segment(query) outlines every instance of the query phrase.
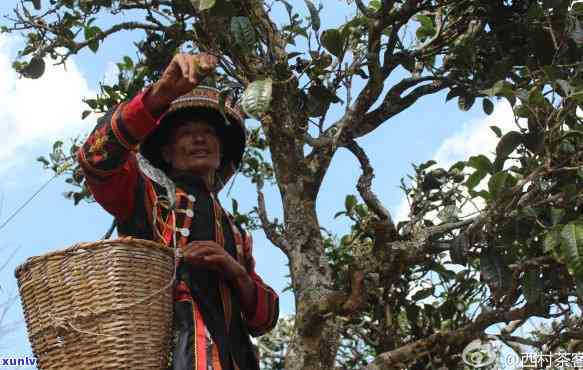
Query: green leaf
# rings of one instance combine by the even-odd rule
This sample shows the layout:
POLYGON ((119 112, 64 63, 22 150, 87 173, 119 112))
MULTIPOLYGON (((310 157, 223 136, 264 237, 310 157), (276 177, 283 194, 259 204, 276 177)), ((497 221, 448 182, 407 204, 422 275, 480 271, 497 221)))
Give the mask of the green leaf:
POLYGON ((377 12, 380 9, 381 5, 381 1, 379 0, 371 0, 368 5, 369 9, 373 11, 373 12, 377 12))
POLYGON ((368 214, 368 210, 365 204, 358 204, 355 208, 356 212, 361 218, 365 218, 368 214))
POLYGON ((562 0, 543 0, 543 8, 546 9, 550 9, 562 6, 563 2, 562 0))
POLYGON ((406 314, 407 318, 410 323, 416 323, 418 319, 420 310, 419 306, 413 305, 405 305, 406 314))
POLYGON ((514 178, 507 172, 499 172, 492 176, 488 182, 488 190, 493 199, 497 197, 507 188, 513 185, 514 178))
POLYGON ((545 233, 543 241, 543 245, 545 253, 550 253, 556 258, 561 261, 563 261, 561 254, 560 248, 561 240, 561 233, 563 226, 559 225, 549 230, 545 233))
POLYGON ((429 297, 433 295, 435 289, 432 285, 431 287, 425 288, 418 291, 411 297, 411 300, 415 302, 422 300, 429 297))
POLYGON ((484 90, 481 91, 481 92, 493 97, 504 93, 507 89, 512 89, 512 85, 508 82, 503 80, 500 80, 495 83, 492 88, 484 90))
POLYGON ((422 171, 438 163, 434 160, 429 160, 419 165, 418 169, 421 171, 422 171))
POLYGON ((494 109, 494 105, 490 99, 484 98, 482 101, 483 108, 484 112, 488 115, 492 114, 494 109))
POLYGON ((217 0, 191 0, 191 2, 195 10, 199 12, 204 11, 210 9, 215 5, 216 1, 217 0))
POLYGON ((435 35, 435 30, 433 27, 429 28, 425 27, 419 27, 416 31, 416 36, 417 38, 422 40, 423 39, 431 37, 435 35))
POLYGON ((559 68, 555 66, 551 65, 546 65, 541 68, 544 73, 547 80, 548 81, 552 81, 558 79, 560 74, 561 73, 559 68))
MULTIPOLYGON (((453 88, 447 93, 446 98, 446 102, 447 102, 457 96, 460 96, 463 92, 463 90, 459 88, 453 88)), ((412 64, 410 71, 413 69, 414 65, 414 58, 410 58, 412 59, 412 64)))
POLYGON ((522 142, 522 134, 516 131, 510 131, 501 138, 497 146, 496 151, 497 157, 502 159, 508 157, 522 142))
POLYGON ((500 195, 508 187, 509 187, 512 182, 512 176, 505 172, 498 172, 489 179, 488 186, 489 192, 492 198, 494 199, 500 195))
POLYGON ((26 64, 22 67, 18 69, 18 72, 22 74, 22 76, 27 78, 34 79, 38 79, 44 74, 45 70, 45 63, 43 59, 39 57, 33 57, 30 62, 26 64))
POLYGON ((293 7, 288 1, 282 0, 276 0, 278 1, 284 4, 284 5, 289 16, 291 17, 293 12, 293 7))
POLYGON ((347 234, 342 237, 340 243, 343 246, 347 246, 351 244, 352 243, 352 239, 351 235, 347 234))
POLYGON ((456 273, 453 271, 449 270, 443 265, 439 263, 436 263, 431 266, 431 269, 440 275, 444 280, 448 281, 456 278, 456 273))
POLYGON ((318 10, 314 4, 311 0, 304 0, 309 11, 310 15, 310 19, 312 28, 314 31, 318 31, 320 28, 321 22, 318 10))
POLYGON ((512 84, 504 80, 499 80, 501 81, 496 82, 493 87, 489 89, 481 90, 480 93, 493 97, 496 96, 502 96, 506 98, 513 106, 515 102, 515 93, 512 84))
POLYGON ((558 84, 564 95, 566 97, 570 96, 573 92, 574 90, 573 88, 568 81, 560 79, 557 79, 555 82, 558 84))
POLYGON ((502 137, 502 133, 501 129, 497 126, 493 126, 495 125, 491 126, 490 125, 490 129, 495 133, 498 138, 502 137))
POLYGON ((421 27, 426 27, 431 28, 429 27, 434 27, 433 21, 430 16, 424 15, 418 15, 417 14, 416 19, 421 25, 421 27))
POLYGON ((95 53, 98 51, 99 47, 99 41, 93 41, 88 44, 89 49, 95 53))
POLYGON ((561 240, 560 249, 563 259, 567 265, 569 271, 573 276, 575 278, 579 280, 583 279, 583 223, 577 222, 571 222, 563 227, 561 233, 560 232, 561 240))
POLYGON ((493 164, 493 172, 495 173, 503 170, 504 165, 506 158, 504 158, 496 157, 496 158, 493 164))
MULTIPOLYGON (((89 40, 97 36, 98 36, 98 34, 102 32, 100 28, 96 26, 89 26, 84 28, 84 34, 85 40, 89 40)), ((89 43, 88 46, 94 53, 98 51, 99 47, 99 40, 94 40, 89 43)))
POLYGON ((347 195, 345 199, 345 208, 347 212, 347 213, 351 213, 356 205, 357 204, 357 200, 356 196, 352 195, 347 195))
POLYGON ((511 272, 501 256, 492 248, 490 248, 483 251, 480 257, 480 268, 481 276, 492 292, 493 295, 500 296, 504 294, 508 289, 511 286, 512 276, 511 272))
POLYGON ((466 166, 466 162, 462 161, 459 161, 455 163, 449 168, 449 172, 450 172, 455 169, 462 171, 466 166))
POLYGON ((475 171, 472 175, 471 174, 465 184, 470 190, 474 188, 486 177, 487 173, 485 172, 479 171, 475 171))
POLYGON ((526 148, 531 151, 535 153, 542 153, 545 148, 544 143, 545 139, 545 135, 544 131, 533 131, 527 132, 524 136, 523 141, 526 148))
POLYGON ((527 206, 521 210, 521 213, 527 217, 533 218, 534 219, 538 219, 539 215, 539 214, 536 209, 530 206, 527 206))
POLYGON ((45 166, 49 166, 50 164, 50 163, 45 157, 41 156, 37 158, 37 161, 42 163, 45 166))
POLYGON ((454 316, 457 311, 457 308, 455 302, 451 300, 447 300, 440 306, 440 310, 441 314, 444 318, 450 319, 454 316))
POLYGON ((89 107, 93 109, 97 109, 98 103, 96 99, 87 99, 83 101, 89 106, 89 107))
POLYGON ((246 54, 250 54, 254 51, 256 44, 256 37, 255 30, 248 17, 232 17, 230 26, 232 34, 236 45, 246 54))
POLYGON ((529 91, 528 98, 528 104, 530 105, 537 106, 542 105, 545 103, 545 99, 540 88, 539 88, 535 86, 529 91))
POLYGON ((544 282, 541 277, 539 271, 528 270, 523 276, 522 281, 523 293, 526 299, 529 304, 534 304, 538 303, 543 299, 544 295, 544 282))
POLYGON ((319 84, 312 84, 308 90, 308 96, 310 99, 314 99, 325 104, 342 102, 342 100, 335 94, 334 90, 331 89, 319 84))
POLYGON ((520 105, 516 105, 513 109, 514 113, 517 117, 524 118, 528 118, 530 114, 530 111, 528 106, 524 104, 518 104, 520 105))
POLYGON ((493 165, 491 161, 484 155, 478 155, 476 156, 472 156, 468 161, 468 165, 478 171, 483 172, 486 174, 488 173, 492 174, 493 172, 493 165))
POLYGON ((416 18, 420 25, 417 29, 416 31, 416 35, 418 39, 422 39, 424 38, 431 37, 436 34, 435 33, 435 27, 433 21, 430 16, 424 15, 417 15, 416 18))
POLYGON ((272 80, 268 77, 267 79, 254 81, 248 85, 241 99, 241 107, 246 114, 254 118, 259 119, 261 115, 268 111, 270 107, 272 96, 272 80))
POLYGON ((572 9, 571 11, 575 13, 581 14, 583 11, 583 3, 582 3, 578 1, 572 1, 572 9))
POLYGON ((560 153, 561 152, 565 154, 571 154, 575 153, 576 149, 574 145, 569 141, 567 140, 563 140, 559 146, 560 153))
POLYGON ((322 45, 333 55, 340 59, 344 53, 344 40, 341 33, 338 29, 329 29, 322 32, 321 39, 322 45))
POLYGON ((214 5, 210 8, 209 15, 212 17, 226 17, 230 18, 238 15, 237 12, 237 7, 233 5, 232 0, 216 0, 214 5))
POLYGON ((454 205, 447 205, 439 212, 437 216, 443 223, 454 222, 458 220, 458 216, 460 212, 459 208, 454 205))
POLYGON ((531 5, 528 10, 527 15, 528 21, 531 22, 535 21, 543 17, 544 16, 544 12, 541 6, 536 1, 531 4, 531 5))
POLYGON ((91 114, 91 111, 87 110, 83 111, 81 116, 82 120, 84 119, 91 114))
POLYGON ((556 208, 551 208, 550 213, 551 222, 553 226, 555 226, 559 224, 562 220, 565 214, 565 210, 564 209, 556 208))
POLYGON ((455 238, 452 242, 452 246, 450 250, 450 256, 453 263, 462 265, 466 265, 467 261, 467 252, 470 246, 468 236, 463 232, 455 238))
POLYGON ((123 59, 124 63, 127 68, 128 69, 132 69, 134 65, 133 60, 128 56, 124 56, 123 59))
POLYGON ((475 101, 475 96, 471 95, 461 95, 458 99, 458 106, 462 111, 466 111, 470 110, 473 105, 475 101))

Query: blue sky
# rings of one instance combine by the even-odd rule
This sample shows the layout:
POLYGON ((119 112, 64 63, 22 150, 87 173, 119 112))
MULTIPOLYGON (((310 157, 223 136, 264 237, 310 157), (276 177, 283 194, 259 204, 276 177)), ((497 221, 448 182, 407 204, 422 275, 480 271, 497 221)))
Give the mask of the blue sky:
MULTIPOLYGON (((86 109, 80 98, 94 96, 100 81, 111 75, 112 67, 126 53, 134 54, 132 42, 140 34, 123 34, 101 46, 100 53, 83 52, 70 60, 66 67, 48 65, 46 75, 38 81, 19 79, 9 67, 20 44, 18 36, 0 35, 0 125, 3 134, 0 138, 0 224, 51 176, 34 158, 49 153, 53 140, 87 134, 96 122, 94 117, 81 121, 81 112, 86 109)), ((446 165, 473 154, 490 151, 495 147, 495 137, 487 127, 493 124, 510 128, 510 109, 500 102, 492 116, 485 117, 479 103, 469 112, 460 112, 454 100, 445 104, 445 93, 421 99, 414 107, 394 118, 370 135, 358 141, 368 153, 377 174, 372 187, 396 218, 405 217, 406 210, 399 184, 400 179, 411 172, 411 164, 435 158, 446 165)), ((0 274, 0 299, 18 292, 13 269, 28 257, 67 247, 79 242, 98 240, 110 225, 111 217, 96 204, 81 204, 76 207, 61 194, 69 188, 62 179, 56 179, 0 232, 0 262, 14 254, 0 274)), ((359 165, 350 153, 340 149, 324 181, 317 205, 321 225, 338 234, 347 230, 347 222, 333 219, 333 215, 344 207, 344 199, 347 194, 356 194, 355 184, 360 173, 359 165)), ((286 262, 283 254, 269 243, 261 231, 254 233, 257 268, 260 275, 280 293, 286 285, 286 262)), ((16 323, 11 332, 0 336, 0 357, 26 355, 30 353, 20 302, 15 301, 1 324, 16 323)), ((235 197, 244 211, 256 204, 255 188, 242 176, 238 176, 231 196, 235 197)), ((324 4, 324 28, 344 19, 343 12, 338 11, 338 1, 326 0, 324 4)), ((266 189, 269 216, 281 218, 281 203, 275 189, 266 189)), ((282 293, 282 313, 293 313, 293 296, 282 293)), ((0 5, 0 14, 7 14, 17 1, 3 1, 0 5)), ((223 195, 223 204, 229 209, 232 202, 223 195)))

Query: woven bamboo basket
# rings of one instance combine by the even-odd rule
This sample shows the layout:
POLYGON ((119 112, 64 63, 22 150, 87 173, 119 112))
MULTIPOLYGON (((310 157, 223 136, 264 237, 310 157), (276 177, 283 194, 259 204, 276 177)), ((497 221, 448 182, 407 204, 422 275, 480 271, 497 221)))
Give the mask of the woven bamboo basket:
POLYGON ((153 242, 130 238, 124 238, 76 245, 67 249, 28 259, 25 263, 17 267, 16 272, 29 338, 40 369, 46 370, 81 369, 109 369, 113 370, 128 369, 165 369, 168 363, 172 331, 174 263, 173 250, 153 242))

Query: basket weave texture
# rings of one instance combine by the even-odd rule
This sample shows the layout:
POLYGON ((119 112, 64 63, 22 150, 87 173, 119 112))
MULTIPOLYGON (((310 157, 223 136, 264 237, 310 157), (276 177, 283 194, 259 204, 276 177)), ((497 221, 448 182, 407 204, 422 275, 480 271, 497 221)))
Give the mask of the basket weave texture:
POLYGON ((64 250, 30 258, 16 269, 16 275, 30 341, 40 369, 114 369, 165 369, 168 363, 172 331, 174 258, 173 250, 150 241, 130 238, 118 239, 79 244, 64 250))

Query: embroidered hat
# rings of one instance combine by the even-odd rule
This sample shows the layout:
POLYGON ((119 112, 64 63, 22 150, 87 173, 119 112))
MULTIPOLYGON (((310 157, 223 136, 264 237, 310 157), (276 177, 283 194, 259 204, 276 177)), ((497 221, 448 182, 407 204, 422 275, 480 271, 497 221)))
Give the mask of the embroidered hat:
POLYGON ((178 98, 172 102, 166 112, 162 115, 157 129, 150 133, 140 146, 140 152, 152 165, 166 172, 170 169, 169 165, 162 157, 161 149, 175 125, 182 123, 175 118, 183 118, 185 113, 194 119, 199 115, 213 125, 221 142, 222 156, 221 162, 216 174, 216 181, 217 191, 223 187, 236 171, 241 162, 245 146, 245 136, 244 115, 240 109, 229 97, 225 101, 224 116, 220 113, 219 96, 219 90, 205 86, 199 86, 193 91, 178 98))

